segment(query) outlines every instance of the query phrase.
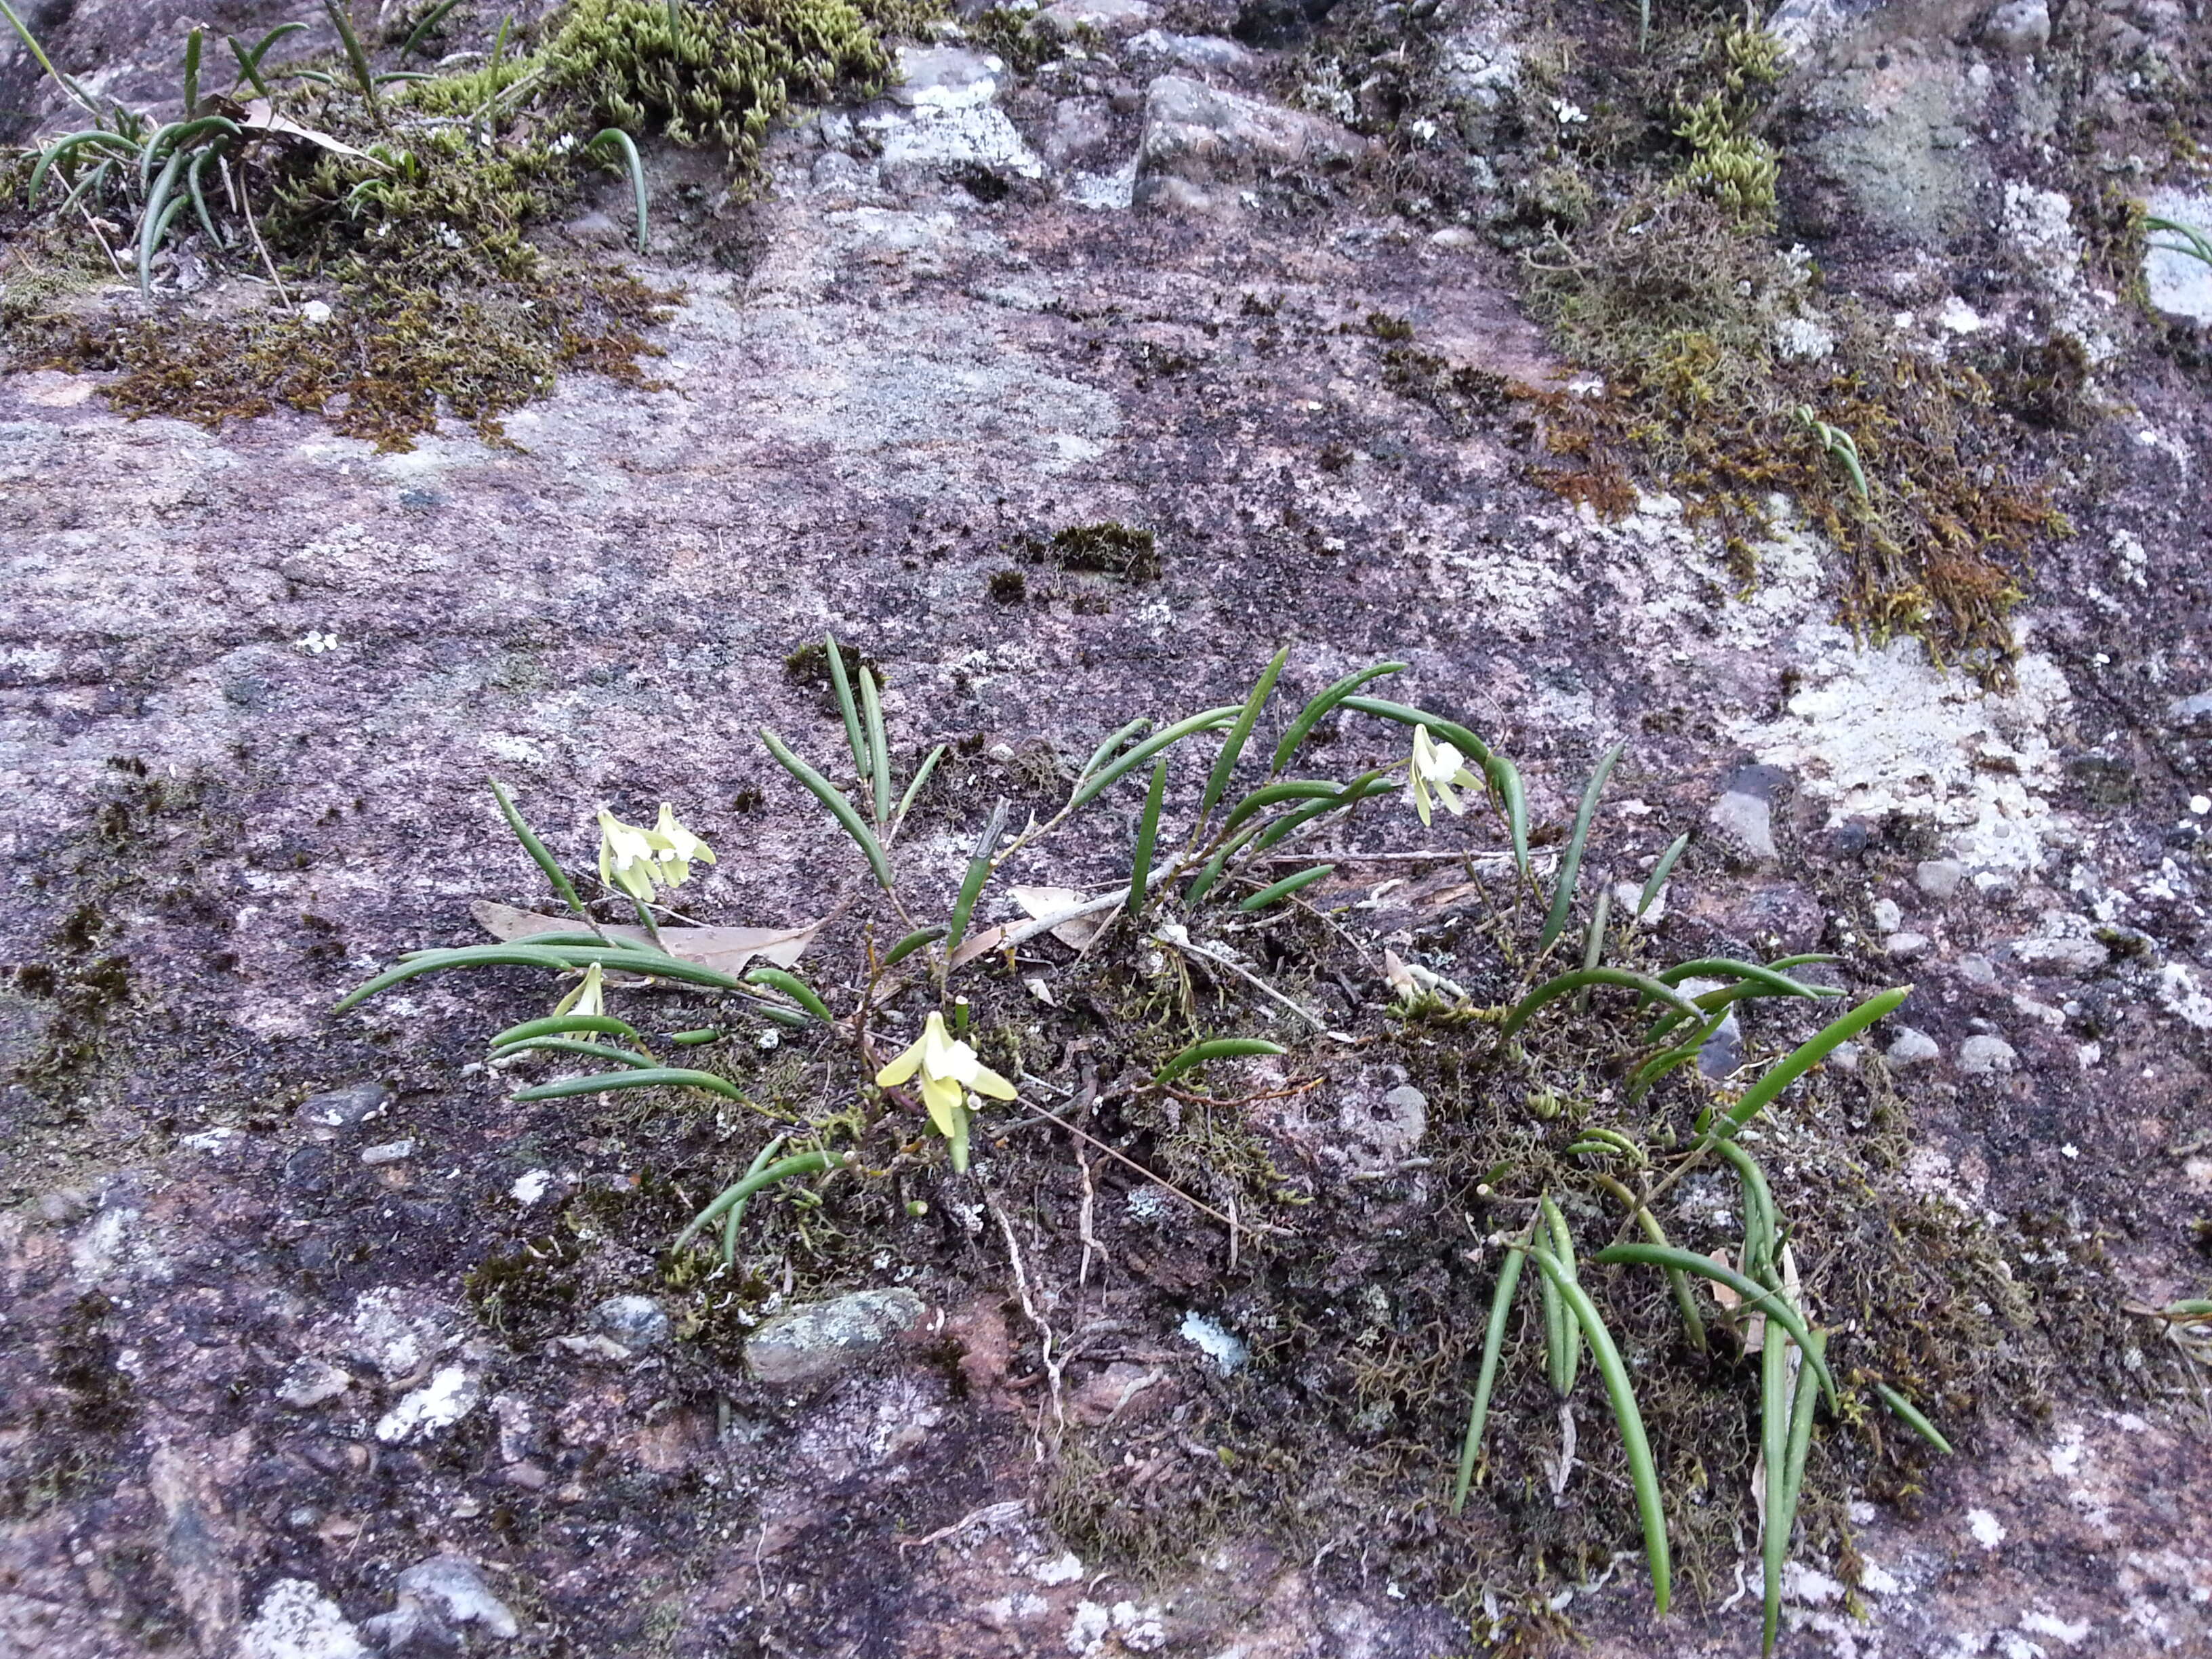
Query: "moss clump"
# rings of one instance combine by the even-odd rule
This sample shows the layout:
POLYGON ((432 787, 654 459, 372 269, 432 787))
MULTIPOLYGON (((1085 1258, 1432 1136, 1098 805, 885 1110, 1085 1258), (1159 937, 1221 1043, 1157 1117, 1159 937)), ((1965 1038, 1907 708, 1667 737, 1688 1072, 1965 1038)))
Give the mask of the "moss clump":
POLYGON ((1032 545, 1030 556, 1036 562, 1052 562, 1065 571, 1109 574, 1139 582, 1155 580, 1161 575, 1162 563, 1153 531, 1109 521, 1066 527, 1054 533, 1046 546, 1032 545))
POLYGON ((1808 263, 1776 248, 1722 203, 1660 187, 1633 198, 1564 251, 1530 264, 1534 306, 1571 357, 1607 375, 1605 398, 1548 400, 1546 437, 1557 460, 1539 476, 1559 493, 1613 512, 1633 505, 1632 473, 1652 471, 1723 535, 1747 584, 1753 577, 1750 547, 1771 531, 1771 500, 1780 494, 1844 556, 1839 605, 1844 621, 1880 638, 1906 632, 1923 639, 1939 662, 1958 658, 1986 679, 2002 680, 2014 653, 2009 617, 2022 594, 2021 573, 2038 541, 2063 528, 2043 487, 2014 476, 2002 416, 1988 381, 1971 366, 1893 351, 1881 319, 1855 303, 1826 304, 1808 263), (1863 501, 1796 412, 1801 407, 1854 439, 1869 487, 1863 501), (1794 331, 1817 348, 1791 357, 1778 346, 1794 331))

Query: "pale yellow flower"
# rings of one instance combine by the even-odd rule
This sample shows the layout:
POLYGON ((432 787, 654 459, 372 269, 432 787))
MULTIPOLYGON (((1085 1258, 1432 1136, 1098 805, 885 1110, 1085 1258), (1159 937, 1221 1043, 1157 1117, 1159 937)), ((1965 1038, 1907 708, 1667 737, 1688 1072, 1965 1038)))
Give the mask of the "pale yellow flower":
POLYGON ((659 888, 674 888, 688 878, 693 860, 715 861, 713 849, 679 823, 668 804, 662 804, 657 825, 651 830, 622 822, 604 808, 598 814, 602 830, 599 870, 602 879, 641 903, 652 902, 659 888))
POLYGON ((690 864, 696 860, 714 864, 716 857, 710 847, 679 823, 668 804, 661 804, 658 822, 649 836, 660 844, 657 860, 663 873, 659 878, 663 884, 672 888, 689 878, 690 864))
POLYGON ((605 1012, 603 977, 600 965, 595 963, 587 966, 581 981, 562 1000, 554 1011, 556 1015, 578 1014, 598 1017, 605 1012))
POLYGON ((1458 788, 1480 789, 1482 782, 1467 769, 1462 753, 1449 742, 1439 743, 1431 738, 1425 725, 1415 725, 1410 771, 1415 808, 1425 827, 1431 822, 1431 797, 1454 816, 1461 815, 1465 809, 1455 792, 1458 788))
POLYGON ((957 1144, 964 1139, 966 1091, 1007 1101, 1016 1098, 1015 1085, 981 1064, 971 1046, 950 1036, 940 1012, 930 1013, 921 1037, 878 1072, 875 1081, 883 1088, 902 1085, 919 1072, 923 1101, 938 1131, 957 1144))

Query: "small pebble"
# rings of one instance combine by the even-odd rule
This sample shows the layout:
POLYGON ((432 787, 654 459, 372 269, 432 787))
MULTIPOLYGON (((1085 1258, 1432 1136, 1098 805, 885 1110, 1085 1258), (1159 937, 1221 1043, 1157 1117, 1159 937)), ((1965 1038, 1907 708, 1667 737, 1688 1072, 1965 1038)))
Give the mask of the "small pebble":
POLYGON ((416 1143, 411 1137, 364 1148, 360 1155, 362 1163, 370 1165, 380 1165, 404 1161, 415 1153, 416 1143))

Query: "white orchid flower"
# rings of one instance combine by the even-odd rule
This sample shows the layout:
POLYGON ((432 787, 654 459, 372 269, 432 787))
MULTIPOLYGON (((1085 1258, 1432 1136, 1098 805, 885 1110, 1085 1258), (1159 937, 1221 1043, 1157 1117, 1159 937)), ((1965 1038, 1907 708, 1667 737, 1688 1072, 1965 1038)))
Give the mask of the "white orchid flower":
POLYGON ((598 815, 602 830, 599 870, 602 879, 641 903, 652 902, 659 888, 674 888, 688 879, 693 860, 715 861, 713 849, 678 823, 668 804, 663 803, 656 826, 650 830, 624 823, 603 808, 598 815))
POLYGON ((581 981, 562 1000, 554 1011, 555 1015, 574 1014, 596 1016, 605 1014, 603 975, 600 965, 595 963, 587 966, 581 981))
POLYGON ((969 1092, 1008 1101, 1016 1098, 1015 1086, 981 1063, 971 1046, 950 1036, 940 1012, 930 1013, 921 1037, 879 1071, 875 1080, 879 1086, 891 1087, 904 1084, 919 1072, 923 1101, 937 1129, 954 1144, 956 1167, 964 1167, 969 1092))
POLYGON ((648 835, 661 845, 656 859, 663 873, 659 877, 663 884, 672 888, 689 878, 691 862, 700 860, 711 864, 717 862, 712 848, 682 825, 676 818, 669 804, 662 803, 655 828, 648 835))
POLYGON ((602 831, 599 872, 603 881, 627 894, 641 904, 654 897, 659 848, 651 832, 616 818, 611 811, 602 808, 598 815, 602 831))
POLYGON ((1415 725, 1410 771, 1415 807, 1425 827, 1431 822, 1431 797, 1454 816, 1463 814, 1464 807, 1454 791, 1458 788, 1480 789, 1482 782, 1468 769, 1461 752, 1449 742, 1440 743, 1431 738, 1425 725, 1415 725))

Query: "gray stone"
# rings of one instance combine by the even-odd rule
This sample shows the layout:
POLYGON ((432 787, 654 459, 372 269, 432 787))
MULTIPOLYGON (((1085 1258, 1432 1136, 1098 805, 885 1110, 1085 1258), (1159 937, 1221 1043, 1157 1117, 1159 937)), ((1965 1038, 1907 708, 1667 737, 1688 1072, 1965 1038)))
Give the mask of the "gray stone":
POLYGON ((2047 937, 2017 940, 2008 948, 2014 961, 2031 972, 2054 976, 2082 976, 2105 967, 2111 958, 2107 947, 2093 939, 2076 937, 2047 937))
POLYGON ((1212 88, 1180 76, 1163 76, 1149 86, 1132 198, 1136 206, 1210 211, 1235 211, 1246 188, 1274 170, 1345 167, 1362 156, 1366 142, 1331 121, 1212 88))
POLYGON ((276 1397, 282 1403, 297 1409, 307 1409, 342 1395, 352 1383, 350 1373, 312 1356, 302 1356, 289 1369, 276 1388, 276 1397))
POLYGON ((449 1554, 431 1558, 400 1573, 395 1587, 402 1607, 412 1604, 439 1614, 446 1622, 457 1626, 475 1624, 487 1635, 501 1640, 519 1634, 520 1623, 504 1603, 490 1590, 475 1565, 465 1559, 449 1554))
POLYGON ((1721 1079, 1733 1074, 1742 1064, 1743 1035, 1737 1012, 1732 1007, 1725 1018, 1699 1049, 1696 1063, 1699 1073, 1709 1079, 1721 1079))
POLYGON ((1936 1061, 1941 1058, 1942 1051, 1940 1045, 1928 1035, 1914 1028, 1899 1027, 1887 1051, 1887 1058, 1893 1067, 1900 1069, 1936 1061))
POLYGON ((1891 958, 1900 961, 1911 959, 1923 954, 1929 949, 1931 942, 1927 936, 1915 932, 1901 931, 1889 935, 1885 941, 1885 951, 1891 958))
POLYGON ((1723 781, 1723 791, 1754 796, 1771 805, 1779 801, 1789 790, 1792 775, 1784 768, 1765 763, 1754 763, 1738 768, 1723 781))
POLYGON ((668 1315, 653 1298, 641 1295, 624 1295, 608 1298, 591 1309, 590 1322, 593 1328, 633 1351, 657 1346, 669 1340, 673 1330, 668 1315))
POLYGON ((774 1386, 791 1386, 819 1382, 859 1364, 922 1319, 927 1309, 919 1296, 902 1287, 854 1291, 828 1302, 797 1308, 767 1322, 746 1341, 745 1357, 758 1377, 774 1386))
POLYGON ((2175 701, 2170 708, 2170 720, 2175 726, 2190 726, 2212 719, 2212 690, 2175 701))
POLYGON ((364 1148, 360 1154, 360 1161, 365 1164, 374 1166, 402 1162, 412 1157, 416 1150, 416 1143, 413 1138, 410 1137, 364 1148))
POLYGON ((1144 0, 1058 0, 1038 14, 1041 20, 1064 39, 1072 39, 1085 27, 1109 36, 1144 28, 1153 21, 1154 9, 1144 0))
POLYGON ((994 100, 1004 67, 998 60, 957 46, 930 47, 900 47, 897 55, 900 80, 889 94, 896 102, 912 107, 973 107, 994 100))
POLYGON ((1409 1084, 1401 1084, 1378 1093, 1368 1087, 1350 1091, 1340 1109, 1340 1123, 1346 1137, 1346 1148, 1355 1168, 1374 1170, 1392 1170, 1414 1150, 1427 1131, 1428 1102, 1424 1093, 1409 1084))
POLYGON ((2029 57, 2048 46, 2052 22, 2045 0, 2007 0, 1992 12, 1979 31, 1981 42, 1993 51, 2010 56, 2029 57))
POLYGON ((1865 1052, 1861 1043, 1848 1041, 1838 1044, 1831 1052, 1829 1058, 1831 1063, 1842 1071, 1855 1073, 1860 1069, 1865 1052))
POLYGON ((1988 988, 1995 985, 1996 977, 1995 968, 1986 957, 1978 953, 1969 953, 1960 957, 1957 965, 1960 975, 1977 987, 1988 988))
POLYGON ((1779 854, 1772 831, 1771 804, 1763 795, 1730 790, 1721 796, 1709 812, 1709 822, 1741 860, 1764 866, 1778 863, 1779 854))
POLYGON ((370 1080, 310 1097, 297 1109, 299 1121, 319 1128, 342 1129, 353 1128, 382 1115, 392 1097, 392 1091, 380 1082, 370 1080))
POLYGON ((1060 100, 1054 106, 1051 124, 1038 138, 1037 149, 1055 167, 1063 167, 1103 152, 1111 143, 1114 128, 1106 100, 1095 98, 1069 98, 1060 100))
POLYGON ((1900 907, 1893 900, 1883 898, 1875 900, 1871 907, 1871 912, 1876 929, 1884 933, 1897 932, 1902 926, 1902 914, 1900 907))
POLYGON ((1944 859, 1920 861, 1915 868, 1915 884, 1923 894, 1939 901, 1948 901, 1956 891, 1965 876, 1965 867, 1958 860, 1944 859))
POLYGON ((1960 1071, 1969 1076, 1984 1076, 2011 1073, 2016 1066, 2018 1057, 2015 1050, 2000 1036, 1983 1035, 1969 1037, 1961 1044, 1958 1053, 1957 1062, 1960 1071))
POLYGON ((364 1621, 362 1631, 387 1659, 443 1659, 465 1651, 463 1638, 432 1609, 410 1603, 364 1621))
POLYGON ((1125 45, 1128 52, 1164 58, 1193 69, 1240 76, 1250 75, 1259 68, 1261 61, 1257 55, 1235 40, 1222 36, 1180 34, 1150 29, 1132 37, 1125 45))
MULTIPOLYGON (((2147 241, 2144 271, 2148 295, 2153 307, 2173 320, 2212 325, 2212 267, 2187 250, 2187 240, 2174 232, 2155 233, 2147 241)), ((2149 213, 2212 234, 2212 193, 2170 188, 2152 191, 2148 203, 2149 213)), ((2185 700, 2197 708, 2192 720, 2212 714, 2212 691, 2185 700)))

